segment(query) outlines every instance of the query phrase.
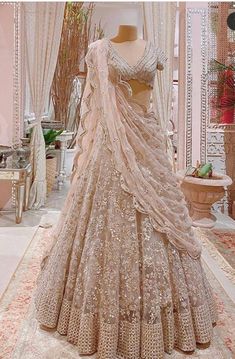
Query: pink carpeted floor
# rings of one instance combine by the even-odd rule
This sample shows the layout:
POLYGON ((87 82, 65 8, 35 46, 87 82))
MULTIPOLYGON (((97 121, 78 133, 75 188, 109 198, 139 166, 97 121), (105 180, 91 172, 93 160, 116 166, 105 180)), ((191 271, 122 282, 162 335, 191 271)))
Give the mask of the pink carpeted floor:
MULTIPOLYGON (((34 308, 32 298, 37 276, 39 272, 42 255, 45 247, 50 239, 50 229, 45 229, 39 227, 25 255, 19 265, 9 285, 0 302, 0 359, 76 359, 80 358, 75 347, 66 342, 66 338, 60 336, 55 332, 47 332, 40 329, 34 315, 34 308)), ((214 290, 219 312, 219 320, 214 332, 214 338, 212 344, 209 348, 196 350, 190 357, 176 351, 170 356, 166 355, 166 358, 182 358, 227 359, 231 359, 235 358, 235 305, 227 295, 222 287, 206 264, 204 263, 205 270, 214 290)))

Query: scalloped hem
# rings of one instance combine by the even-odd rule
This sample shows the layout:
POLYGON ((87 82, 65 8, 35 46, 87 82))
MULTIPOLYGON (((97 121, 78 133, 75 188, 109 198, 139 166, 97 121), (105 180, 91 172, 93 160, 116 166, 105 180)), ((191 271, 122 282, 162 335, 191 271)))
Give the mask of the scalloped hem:
POLYGON ((143 321, 132 323, 122 320, 113 324, 105 323, 105 320, 100 320, 98 314, 80 314, 79 310, 74 308, 70 302, 64 300, 61 309, 57 325, 48 314, 55 308, 49 308, 53 302, 45 303, 45 311, 41 309, 40 315, 38 318, 39 322, 49 328, 54 327, 60 335, 66 336, 68 342, 76 346, 80 355, 90 355, 97 353, 97 359, 138 359, 159 359, 164 358, 164 353, 171 354, 175 348, 185 352, 191 352, 195 350, 197 344, 205 344, 211 341, 213 334, 213 319, 214 313, 207 310, 211 305, 207 303, 199 307, 191 308, 191 312, 187 311, 183 314, 178 313, 162 308, 160 312, 159 322, 154 324, 149 324, 143 321))

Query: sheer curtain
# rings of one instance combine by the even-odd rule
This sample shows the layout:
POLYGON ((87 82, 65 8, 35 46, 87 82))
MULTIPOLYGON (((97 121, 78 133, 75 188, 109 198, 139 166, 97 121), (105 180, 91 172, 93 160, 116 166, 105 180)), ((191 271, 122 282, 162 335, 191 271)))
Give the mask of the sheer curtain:
POLYGON ((63 20, 65 3, 47 2, 31 2, 27 3, 23 3, 24 25, 25 58, 27 79, 28 78, 32 107, 35 117, 31 139, 31 154, 32 176, 32 183, 30 191, 29 207, 37 209, 44 205, 46 197, 46 165, 45 146, 41 124, 42 116, 45 106, 47 102, 56 65, 61 35, 63 20))
POLYGON ((172 142, 168 136, 168 126, 172 111, 172 100, 173 78, 174 41, 175 35, 175 25, 177 2, 143 2, 142 4, 144 23, 144 38, 153 42, 156 46, 161 48, 165 53, 168 59, 166 63, 163 71, 157 71, 156 79, 153 91, 153 107, 160 121, 163 130, 167 138, 167 153, 173 169, 175 172, 174 154, 172 142))

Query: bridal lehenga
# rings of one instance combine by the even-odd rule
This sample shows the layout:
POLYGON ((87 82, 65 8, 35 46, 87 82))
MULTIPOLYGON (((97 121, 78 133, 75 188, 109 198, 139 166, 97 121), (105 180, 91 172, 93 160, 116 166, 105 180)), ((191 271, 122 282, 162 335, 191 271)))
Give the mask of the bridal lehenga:
POLYGON ((194 233, 185 200, 176 177, 167 158, 164 139, 159 123, 154 112, 134 98, 127 80, 134 77, 152 87, 157 64, 165 60, 164 52, 147 42, 144 54, 135 66, 130 66, 117 52, 108 38, 91 43, 86 58, 88 73, 82 102, 80 127, 77 139, 77 150, 70 189, 58 223, 52 234, 52 245, 49 252, 44 256, 35 294, 37 319, 44 326, 55 329, 77 348, 78 354, 90 355, 96 353, 96 359, 164 359, 164 352, 172 354, 174 347, 186 352, 195 350, 197 343, 209 343, 212 337, 212 327, 216 320, 216 311, 212 291, 202 268, 200 257, 201 247, 194 233))

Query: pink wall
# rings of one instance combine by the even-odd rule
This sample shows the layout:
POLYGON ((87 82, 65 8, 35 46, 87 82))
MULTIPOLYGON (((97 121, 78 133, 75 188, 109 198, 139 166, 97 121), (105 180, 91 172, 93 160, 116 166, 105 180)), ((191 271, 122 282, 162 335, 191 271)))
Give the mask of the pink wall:
MULTIPOLYGON (((14 48, 14 5, 1 4, 0 7, 0 145, 6 145, 11 146, 12 142, 12 134, 13 108, 13 70, 14 48)), ((6 181, 0 181, 0 209, 4 206, 9 199, 11 194, 11 186, 10 182, 6 181)))
POLYGON ((13 109, 13 70, 14 48, 14 9, 13 5, 0 5, 0 145, 12 145, 12 131, 13 109))

